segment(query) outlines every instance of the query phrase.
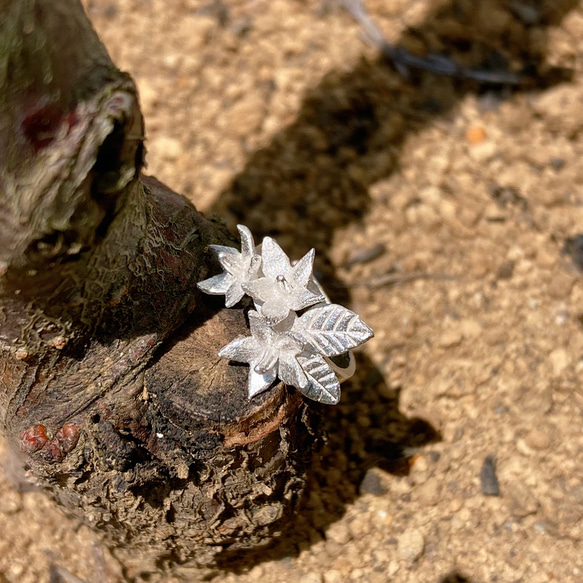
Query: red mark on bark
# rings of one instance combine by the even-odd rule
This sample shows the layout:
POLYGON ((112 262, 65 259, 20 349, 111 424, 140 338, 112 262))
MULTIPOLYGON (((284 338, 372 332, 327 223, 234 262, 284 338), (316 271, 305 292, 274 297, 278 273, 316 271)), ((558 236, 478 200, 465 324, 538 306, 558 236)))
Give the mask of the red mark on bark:
POLYGON ((20 442, 21 450, 25 453, 31 454, 36 452, 43 448, 47 443, 48 439, 45 426, 41 424, 31 426, 20 434, 20 442))
POLYGON ((52 440, 44 449, 44 457, 47 462, 51 463, 58 462, 62 461, 65 456, 65 453, 61 449, 56 441, 52 440))
POLYGON ((61 429, 57 432, 53 441, 57 443, 62 451, 66 454, 73 450, 77 443, 79 438, 79 427, 75 424, 70 422, 63 425, 61 429))
POLYGON ((29 454, 33 454, 42 450, 45 460, 50 463, 59 462, 63 460, 68 453, 72 451, 77 444, 79 437, 79 427, 74 423, 70 422, 65 424, 60 428, 52 439, 48 438, 45 426, 40 424, 34 425, 23 431, 20 436, 22 451, 29 454))
POLYGON ((46 147, 56 138, 62 117, 62 112, 54 106, 48 105, 27 116, 22 123, 22 131, 36 152, 46 147))

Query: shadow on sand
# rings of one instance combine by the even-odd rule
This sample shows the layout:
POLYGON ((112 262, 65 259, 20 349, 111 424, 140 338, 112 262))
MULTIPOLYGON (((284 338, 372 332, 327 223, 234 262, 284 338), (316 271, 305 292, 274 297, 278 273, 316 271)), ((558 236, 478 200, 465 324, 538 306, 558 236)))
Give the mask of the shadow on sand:
MULTIPOLYGON (((350 73, 330 73, 306 96, 295 122, 280 132, 268 147, 254 153, 241 173, 221 195, 212 211, 226 218, 231 227, 238 223, 246 224, 258 238, 265 235, 275 236, 291 257, 299 257, 313 246, 320 260, 315 269, 321 281, 332 293, 332 300, 350 305, 350 296, 336 281, 334 270, 328 255, 335 233, 352 223, 361 223, 370 207, 369 186, 399 170, 399 151, 407 138, 438 121, 453 118, 462 99, 469 95, 486 96, 491 107, 520 93, 539 91, 570 78, 570 71, 548 66, 545 62, 547 31, 577 5, 577 0, 533 0, 521 2, 506 0, 452 0, 430 15, 423 24, 404 33, 398 46, 422 46, 427 54, 438 53, 470 69, 523 71, 525 83, 512 87, 485 85, 414 70, 405 78, 383 57, 375 61, 362 60, 350 73)), ((329 435, 329 439, 314 459, 309 490, 294 518, 294 527, 282 534, 270 548, 247 554, 224 552, 220 566, 239 572, 258 562, 298 555, 299 547, 320 539, 330 524, 341 518, 347 505, 355 500, 366 471, 375 465, 399 476, 407 475, 413 451, 441 438, 438 433, 426 420, 406 417, 399 412, 399 391, 389 392, 373 363, 361 354, 358 358, 357 376, 343 386, 343 399, 337 407, 317 407, 318 431, 329 435)), ((445 575, 443 581, 466 581, 465 576, 445 575)))

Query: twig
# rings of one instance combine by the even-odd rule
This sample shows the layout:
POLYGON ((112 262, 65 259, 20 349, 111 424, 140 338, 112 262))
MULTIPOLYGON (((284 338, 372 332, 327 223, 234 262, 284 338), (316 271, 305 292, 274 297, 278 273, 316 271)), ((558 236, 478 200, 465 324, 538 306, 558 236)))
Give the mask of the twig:
POLYGON ((433 273, 417 271, 419 272, 401 273, 388 273, 372 279, 346 285, 350 288, 359 287, 367 287, 373 289, 377 289, 386 286, 394 286, 421 279, 455 280, 455 277, 444 273, 433 273))
POLYGON ((436 54, 432 54, 425 57, 419 57, 412 54, 404 48, 388 43, 381 31, 368 14, 362 0, 337 0, 360 26, 364 34, 364 38, 370 45, 379 50, 384 56, 392 61, 397 69, 404 77, 408 77, 410 68, 424 70, 435 74, 449 76, 462 79, 469 79, 482 83, 508 85, 518 85, 524 80, 524 76, 520 74, 506 71, 490 71, 469 69, 462 66, 445 56, 436 54))

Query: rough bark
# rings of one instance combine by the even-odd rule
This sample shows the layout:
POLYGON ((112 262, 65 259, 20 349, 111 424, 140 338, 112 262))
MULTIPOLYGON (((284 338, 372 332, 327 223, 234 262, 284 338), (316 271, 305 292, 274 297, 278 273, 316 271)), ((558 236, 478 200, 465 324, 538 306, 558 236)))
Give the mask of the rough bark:
POLYGON ((219 348, 247 329, 245 310, 221 310, 221 302, 200 294, 195 284, 217 268, 206 246, 231 241, 222 224, 204 219, 188 201, 142 173, 144 126, 133 81, 113 65, 78 2, 70 0, 0 0, 0 379, 0 427, 13 449, 20 451, 30 478, 48 490, 71 512, 104 531, 109 540, 162 560, 185 560, 196 554, 196 562, 209 565, 220 550, 261 545, 275 535, 302 492, 313 440, 300 397, 281 386, 249 402, 246 396, 246 368, 232 365, 216 356, 219 348))

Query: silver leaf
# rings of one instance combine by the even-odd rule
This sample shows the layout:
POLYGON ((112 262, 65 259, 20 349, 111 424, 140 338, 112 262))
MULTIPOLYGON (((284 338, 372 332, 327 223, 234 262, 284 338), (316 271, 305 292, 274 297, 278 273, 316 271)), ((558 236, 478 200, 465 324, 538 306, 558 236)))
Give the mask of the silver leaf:
POLYGON ((357 314, 337 304, 330 304, 311 308, 293 323, 292 334, 305 343, 311 345, 314 349, 328 357, 337 356, 365 342, 373 336, 373 330, 363 322, 357 314))
POLYGON ((296 358, 302 367, 308 379, 308 383, 306 387, 299 389, 305 396, 313 400, 326 404, 337 404, 340 399, 340 384, 336 376, 328 364, 322 356, 314 353, 304 353, 296 358))

